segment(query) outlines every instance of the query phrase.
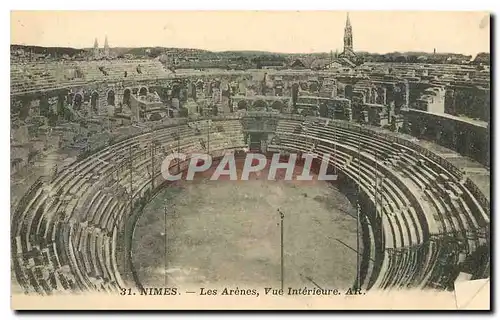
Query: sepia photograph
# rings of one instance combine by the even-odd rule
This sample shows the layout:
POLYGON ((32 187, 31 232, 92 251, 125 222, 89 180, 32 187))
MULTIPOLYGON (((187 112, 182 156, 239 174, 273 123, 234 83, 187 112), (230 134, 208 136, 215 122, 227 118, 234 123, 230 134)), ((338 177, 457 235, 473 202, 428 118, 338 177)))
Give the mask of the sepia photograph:
POLYGON ((490 310, 491 237, 490 232, 491 149, 490 144, 491 84, 490 13, 477 11, 10 11, 10 286, 12 310, 229 310, 490 310))

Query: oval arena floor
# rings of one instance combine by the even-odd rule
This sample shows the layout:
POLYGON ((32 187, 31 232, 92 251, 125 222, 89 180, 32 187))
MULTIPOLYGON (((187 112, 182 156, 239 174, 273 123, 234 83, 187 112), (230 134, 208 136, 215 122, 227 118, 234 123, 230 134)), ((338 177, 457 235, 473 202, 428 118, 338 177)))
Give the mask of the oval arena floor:
MULTIPOLYGON (((283 180, 278 177, 285 171, 279 169, 276 181, 267 180, 268 167, 257 174, 251 174, 248 181, 209 180, 215 166, 204 174, 197 174, 193 181, 178 181, 161 190, 153 200, 147 204, 136 225, 132 246, 132 261, 142 285, 146 287, 161 287, 165 285, 165 270, 167 274, 167 285, 181 287, 205 287, 245 286, 249 288, 280 287, 281 263, 280 217, 277 208, 284 212, 284 287, 310 287, 319 286, 324 289, 347 288, 352 286, 356 277, 356 211, 353 206, 334 184, 326 181, 319 181, 315 178, 311 181, 283 180), (165 207, 168 213, 165 221, 165 207)), ((237 161, 239 178, 243 161, 237 161)), ((302 167, 296 166, 294 174, 302 172, 302 167)))

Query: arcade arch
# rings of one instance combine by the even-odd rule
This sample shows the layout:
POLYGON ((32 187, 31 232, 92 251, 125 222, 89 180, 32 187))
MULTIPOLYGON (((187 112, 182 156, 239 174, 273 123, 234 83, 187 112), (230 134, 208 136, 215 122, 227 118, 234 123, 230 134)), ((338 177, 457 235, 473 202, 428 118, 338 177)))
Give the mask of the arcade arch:
POLYGON ((109 90, 107 93, 107 105, 110 105, 115 106, 115 94, 114 90, 109 90))
POLYGON ((240 110, 246 110, 248 109, 248 105, 247 101, 243 100, 240 100, 237 104, 237 109, 240 110))
POLYGON ((180 94, 181 86, 179 83, 175 83, 174 85, 173 83, 171 97, 179 99, 180 98, 180 94))
POLYGON ((312 92, 318 92, 319 90, 319 83, 316 81, 311 81, 309 84, 309 91, 312 92))
POLYGON ((97 112, 98 108, 99 95, 97 91, 93 91, 91 95, 91 99, 90 99, 92 111, 97 112))
POLYGON ((79 92, 75 94, 73 100, 73 107, 76 111, 77 110, 81 109, 83 102, 84 98, 82 94, 82 93, 79 92))
POLYGON ((147 96, 148 90, 146 87, 141 87, 139 90, 139 96, 147 96))
POLYGON ((253 109, 257 111, 267 111, 267 107, 268 107, 267 103, 263 100, 259 99, 260 100, 256 100, 252 105, 252 109, 253 109))
POLYGON ((349 84, 345 86, 345 98, 352 100, 353 92, 353 86, 349 84))
POLYGON ((123 95, 122 104, 125 105, 130 106, 131 96, 131 89, 127 88, 126 88, 123 93, 123 95))

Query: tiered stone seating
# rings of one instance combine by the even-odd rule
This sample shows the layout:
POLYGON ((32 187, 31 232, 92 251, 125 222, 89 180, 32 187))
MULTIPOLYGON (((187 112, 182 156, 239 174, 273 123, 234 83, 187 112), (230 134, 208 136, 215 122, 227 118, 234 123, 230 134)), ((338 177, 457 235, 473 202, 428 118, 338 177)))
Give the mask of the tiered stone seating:
MULTIPOLYGON (((334 159, 344 159, 345 163, 339 162, 335 163, 336 166, 340 166, 352 179, 357 181, 366 194, 373 194, 372 198, 374 198, 374 186, 371 181, 375 181, 373 167, 364 162, 360 162, 358 167, 358 161, 352 161, 352 157, 348 156, 349 152, 353 156, 353 149, 346 149, 344 141, 337 146, 334 142, 336 148, 323 148, 323 144, 328 142, 322 141, 315 150, 321 153, 325 152, 332 154, 334 159)), ((399 207, 396 206, 395 212, 402 212, 403 216, 394 216, 393 211, 389 211, 387 218, 384 222, 389 230, 397 230, 399 231, 389 233, 390 236, 388 240, 391 243, 398 243, 399 246, 410 245, 421 237, 421 230, 410 227, 408 225, 418 226, 417 222, 409 222, 410 220, 415 221, 415 217, 409 215, 409 212, 398 196, 393 194, 394 199, 386 199, 382 198, 382 203, 385 199, 388 204, 399 204, 399 207)), ((287 144, 296 142, 296 149, 303 152, 312 151, 305 147, 299 142, 304 140, 298 138, 296 133, 289 139, 284 138, 285 134, 280 135, 280 142, 286 141, 287 144)), ((316 127, 310 127, 304 134, 310 137, 325 140, 318 137, 331 137, 332 133, 324 132, 316 127)), ((335 135, 345 138, 344 132, 340 131, 335 135)), ((381 208, 382 213, 387 210, 387 205, 381 208)), ((404 196, 399 196, 404 200, 404 196)), ((282 127, 279 124, 278 128, 282 127)), ((290 127, 289 123, 286 124, 290 127)))
MULTIPOLYGON (((489 204, 470 180, 464 179, 460 171, 441 157, 400 137, 369 127, 363 127, 340 121, 268 114, 278 120, 275 134, 277 138, 267 145, 271 149, 292 152, 330 154, 329 164, 359 186, 360 190, 372 204, 375 212, 363 216, 367 248, 363 285, 367 288, 417 287, 432 286, 450 281, 449 274, 443 264, 460 262, 488 240, 476 230, 489 226, 489 204), (450 239, 456 239, 456 244, 450 246, 450 239)), ((12 218, 12 259, 17 280, 26 291, 47 294, 69 290, 94 291, 112 291, 126 286, 117 265, 117 248, 126 219, 133 205, 161 181, 160 165, 165 155, 178 151, 188 154, 208 152, 221 155, 226 151, 243 150, 246 146, 240 115, 194 120, 180 119, 169 123, 124 134, 123 139, 70 165, 50 181, 38 180, 19 201, 12 218), (154 141, 157 145, 152 153, 150 146, 154 141)))
MULTIPOLYGON (((313 125, 304 127, 300 119, 286 119, 279 122, 277 133, 283 149, 310 152, 309 145, 313 145, 315 141, 321 141, 316 147, 317 152, 336 153, 334 163, 349 176, 360 184, 361 189, 374 201, 373 188, 375 181, 375 161, 381 175, 390 177, 378 191, 382 193, 382 203, 386 200, 389 205, 381 208, 382 218, 381 224, 384 234, 386 253, 378 280, 375 286, 386 287, 415 285, 420 286, 426 285, 431 265, 436 263, 440 252, 450 253, 450 251, 436 248, 436 244, 428 245, 430 236, 451 232, 460 232, 485 226, 490 220, 483 218, 480 225, 474 216, 487 216, 481 206, 477 204, 467 205, 468 191, 464 190, 460 174, 455 170, 449 171, 449 165, 443 167, 443 161, 430 153, 417 153, 418 148, 408 147, 408 142, 392 143, 374 132, 369 133, 369 129, 357 129, 355 125, 346 130, 342 126, 332 127, 337 122, 328 120, 329 125, 313 125), (335 145, 328 149, 323 147, 324 144, 335 145), (415 268, 415 261, 424 261, 419 264, 415 268), (357 161, 358 157, 365 158, 361 162, 357 161)), ((478 238, 469 242, 467 253, 473 252, 477 246, 473 244, 487 240, 478 238)))
POLYGON ((74 86, 83 85, 93 82, 98 82, 114 80, 119 81, 126 79, 138 81, 170 77, 170 73, 165 70, 159 61, 151 60, 134 60, 116 61, 112 60, 110 61, 65 62, 63 63, 52 62, 21 64, 11 63, 11 94, 27 93, 33 91, 41 91, 74 86), (75 76, 77 68, 81 74, 77 76, 75 76), (125 79, 125 72, 127 72, 127 76, 125 79), (138 66, 141 72, 137 71, 138 66), (104 72, 98 68, 103 68, 104 72))
POLYGON ((11 94, 16 93, 49 90, 60 87, 67 87, 75 85, 85 85, 86 83, 85 78, 79 78, 75 76, 75 63, 69 63, 44 62, 45 63, 11 64, 11 94))
POLYGON ((87 81, 120 80, 142 80, 166 77, 168 74, 164 69, 162 65, 159 61, 143 60, 130 60, 125 61, 93 61, 78 64, 85 74, 85 78, 87 81), (127 73, 125 78, 125 72, 127 73))
MULTIPOLYGON (((13 244, 14 264, 18 281, 26 291, 33 291, 43 294, 68 290, 96 291, 111 291, 124 286, 116 261, 116 244, 119 230, 123 229, 123 217, 128 214, 128 202, 113 196, 113 192, 130 186, 129 166, 133 167, 132 188, 132 201, 141 198, 149 188, 151 179, 147 146, 153 140, 158 141, 160 150, 165 146, 175 144, 174 133, 184 133, 179 143, 181 150, 186 148, 188 137, 194 135, 194 131, 185 124, 176 127, 170 126, 124 140, 106 148, 70 166, 51 181, 45 184, 39 180, 21 200, 14 215, 17 219, 13 220, 13 232, 16 236, 13 244), (43 270, 46 274, 40 274, 39 270, 43 270)), ((222 145, 232 148, 239 148, 244 144, 241 125, 238 120, 226 120, 214 123, 230 137, 221 144, 214 144, 211 148, 217 148, 222 145)), ((165 152, 157 152, 155 170, 157 177, 161 174, 159 169, 165 152)))

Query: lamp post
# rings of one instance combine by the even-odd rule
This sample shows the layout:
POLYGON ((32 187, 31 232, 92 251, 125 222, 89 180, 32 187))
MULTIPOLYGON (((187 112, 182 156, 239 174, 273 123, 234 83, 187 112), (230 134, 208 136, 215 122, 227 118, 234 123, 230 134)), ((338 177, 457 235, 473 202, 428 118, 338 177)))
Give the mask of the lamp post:
MULTIPOLYGON (((124 223, 123 224, 123 275, 125 276, 127 269, 127 253, 126 248, 127 250, 127 214, 128 213, 124 212, 122 218, 124 223)), ((116 197, 121 198, 122 195, 128 196, 130 203, 132 202, 132 198, 130 194, 125 187, 121 186, 118 183, 116 187, 116 192, 112 192, 108 190, 106 193, 112 197, 116 197)), ((118 228, 118 221, 120 216, 113 211, 113 225, 118 228)))
POLYGON ((160 144, 156 139, 152 139, 150 143, 150 154, 151 162, 150 166, 151 166, 150 172, 151 186, 151 191, 152 193, 154 189, 155 167, 155 162, 156 150, 159 144, 160 144))
POLYGON ((207 154, 211 153, 210 152, 210 131, 211 125, 211 121, 209 118, 208 122, 207 135, 207 154))
MULTIPOLYGON (((180 127, 178 124, 177 128, 177 132, 175 132, 173 133, 174 139, 178 140, 177 141, 177 153, 180 154, 180 127)), ((178 158, 177 161, 177 171, 180 172, 180 162, 178 158)))
POLYGON ((281 266, 281 290, 285 289, 284 288, 284 241, 284 226, 283 228, 284 213, 278 208, 277 210, 280 215, 280 238, 281 256, 281 260, 280 258, 281 266))
POLYGON ((122 189, 123 194, 127 195, 129 199, 129 212, 124 212, 123 218, 124 224, 123 234, 124 240, 124 250, 123 255, 124 275, 127 270, 127 255, 126 248, 127 250, 128 232, 128 219, 133 213, 133 175, 132 177, 133 169, 132 148, 130 145, 129 153, 130 151, 129 158, 130 168, 129 166, 130 174, 130 191, 127 190, 126 187, 121 186, 121 191, 122 189))
POLYGON ((129 198, 130 210, 127 215, 127 212, 124 212, 123 220, 124 222, 124 229, 123 233, 124 239, 123 260, 124 270, 124 274, 126 274, 127 268, 127 253, 126 249, 128 248, 127 244, 129 240, 127 236, 128 234, 128 219, 132 214, 132 194, 128 192, 126 188, 122 188, 124 196, 125 195, 129 198))
POLYGON ((356 249, 357 257, 357 272, 356 289, 360 289, 360 281, 361 283, 360 274, 360 246, 359 235, 360 237, 359 229, 361 209, 360 198, 360 180, 361 166, 360 161, 361 153, 360 155, 361 149, 361 124, 360 126, 360 130, 358 138, 358 177, 357 200, 357 205, 356 228, 356 245, 357 245, 356 249))
POLYGON ((164 282, 165 288, 167 285, 167 278, 168 254, 168 246, 167 227, 167 208, 165 204, 164 209, 164 226, 165 246, 165 250, 164 273, 164 282))

